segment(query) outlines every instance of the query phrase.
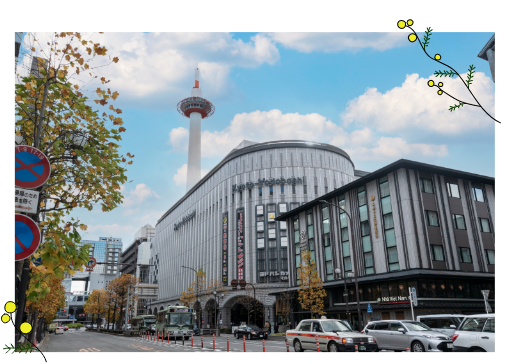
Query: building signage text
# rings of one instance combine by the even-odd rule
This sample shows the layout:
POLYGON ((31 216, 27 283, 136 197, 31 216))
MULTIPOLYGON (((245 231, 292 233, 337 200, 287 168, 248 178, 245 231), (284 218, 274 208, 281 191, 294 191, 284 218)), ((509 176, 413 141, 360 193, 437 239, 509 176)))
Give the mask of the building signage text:
POLYGON ((237 185, 237 184, 232 185, 232 192, 242 190, 246 188, 251 189, 256 185, 259 187, 266 185, 267 186, 287 184, 301 184, 305 182, 303 182, 304 176, 303 178, 295 177, 290 178, 271 178, 266 180, 265 178, 259 179, 257 183, 249 182, 244 183, 246 184, 241 184, 237 185))
MULTIPOLYGON (((375 206, 374 202, 372 202, 373 218, 374 227, 375 237, 378 238, 377 220, 376 219, 375 206)), ((371 200, 374 201, 374 196, 372 196, 371 200)))
POLYGON ((377 298, 377 303, 389 302, 396 302, 405 301, 409 301, 409 299, 408 297, 400 296, 392 296, 388 297, 377 298))
POLYGON ((244 279, 244 210, 238 210, 237 213, 237 258, 238 276, 238 280, 244 279))
POLYGON ((178 230, 183 224, 193 218, 196 214, 196 210, 193 211, 193 212, 183 217, 181 221, 179 223, 175 224, 174 225, 174 230, 178 230))
POLYGON ((275 271, 272 271, 268 272, 260 272, 259 275, 260 277, 271 276, 281 276, 281 280, 284 281, 288 281, 288 272, 286 271, 280 271, 282 272, 275 271))
POLYGON ((228 250, 228 217, 225 213, 222 219, 222 281, 223 285, 227 286, 228 284, 228 256, 227 258, 228 250))

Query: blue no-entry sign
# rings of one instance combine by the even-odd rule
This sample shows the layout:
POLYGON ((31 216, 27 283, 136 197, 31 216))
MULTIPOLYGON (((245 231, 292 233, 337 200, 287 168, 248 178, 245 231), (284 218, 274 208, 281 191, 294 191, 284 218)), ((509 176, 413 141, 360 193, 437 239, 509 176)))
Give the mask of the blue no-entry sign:
POLYGON ((371 306, 369 302, 367 308, 367 312, 372 313, 373 311, 371 306))
POLYGON ((38 187, 44 184, 50 176, 51 169, 50 164, 46 156, 36 148, 30 146, 22 145, 15 147, 15 186, 29 189, 38 187))
POLYGON ((15 214, 15 261, 21 260, 31 256, 37 249, 41 240, 41 236, 39 228, 37 224, 30 218, 24 215, 19 214, 15 214))

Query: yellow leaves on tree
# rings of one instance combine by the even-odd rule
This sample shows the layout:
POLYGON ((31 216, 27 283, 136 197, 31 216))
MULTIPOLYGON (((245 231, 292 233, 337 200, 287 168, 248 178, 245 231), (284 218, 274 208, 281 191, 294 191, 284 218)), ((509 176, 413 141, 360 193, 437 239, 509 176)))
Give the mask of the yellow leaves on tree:
POLYGON ((62 286, 63 277, 59 278, 49 273, 45 267, 39 266, 37 267, 31 264, 31 278, 28 291, 26 306, 29 312, 38 312, 38 316, 40 317, 44 316, 47 323, 51 322, 55 317, 57 311, 61 308, 65 307, 65 290, 63 284, 62 286))
POLYGON ((311 312, 312 318, 316 315, 322 315, 326 312, 323 311, 324 307, 324 297, 326 297, 326 293, 323 287, 323 284, 319 276, 316 268, 316 264, 312 259, 310 251, 303 251, 301 254, 301 263, 298 272, 298 277, 300 288, 298 291, 298 300, 303 309, 311 312))

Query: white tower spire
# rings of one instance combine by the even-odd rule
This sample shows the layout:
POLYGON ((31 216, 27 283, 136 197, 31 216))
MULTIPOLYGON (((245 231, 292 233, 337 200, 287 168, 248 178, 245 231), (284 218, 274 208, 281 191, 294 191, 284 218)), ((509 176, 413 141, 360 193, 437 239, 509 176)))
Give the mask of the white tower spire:
POLYGON ((177 108, 180 113, 190 119, 189 143, 188 150, 188 162, 186 188, 188 192, 201 178, 201 120, 210 116, 214 113, 215 109, 212 103, 202 98, 202 91, 199 85, 199 69, 195 68, 195 79, 194 86, 191 90, 191 97, 183 100, 177 104, 177 108))

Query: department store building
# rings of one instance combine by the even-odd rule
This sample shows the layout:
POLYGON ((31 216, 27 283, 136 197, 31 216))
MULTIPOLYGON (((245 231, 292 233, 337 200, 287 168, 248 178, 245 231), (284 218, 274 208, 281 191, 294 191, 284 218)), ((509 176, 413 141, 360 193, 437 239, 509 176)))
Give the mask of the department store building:
MULTIPOLYGON (((398 161, 372 173, 356 170, 347 152, 328 144, 303 141, 280 141, 257 143, 245 140, 233 150, 159 219, 151 246, 151 281, 159 283, 159 297, 149 305, 148 313, 154 313, 168 305, 176 304, 195 278, 194 270, 203 269, 208 280, 218 278, 228 290, 219 302, 219 326, 226 328, 247 320, 237 300, 246 291, 264 305, 255 319, 260 326, 265 321, 287 323, 279 293, 298 290, 297 274, 300 231, 304 230, 327 293, 325 311, 329 317, 356 320, 355 279, 346 279, 348 305, 344 298, 344 278, 357 267, 362 320, 411 317, 407 292, 410 285, 416 287, 419 293, 418 314, 434 312, 460 313, 484 312, 484 302, 479 290, 490 289, 489 303, 494 307, 494 178, 403 160, 398 161), (351 223, 335 206, 321 204, 320 199, 344 207, 350 214, 351 223), (232 288, 233 280, 251 283, 244 291, 232 288), (372 315, 366 312, 368 302, 373 309, 372 315)), ((215 301, 202 302, 204 327, 215 325, 214 315, 210 313, 215 301)), ((292 324, 310 315, 295 304, 292 324)))

